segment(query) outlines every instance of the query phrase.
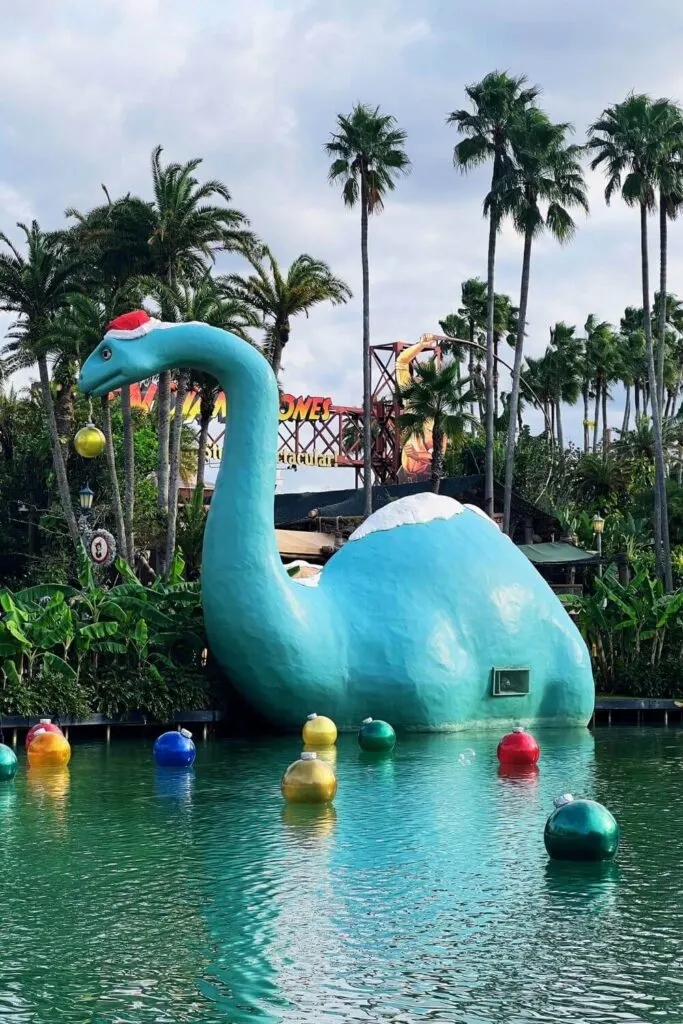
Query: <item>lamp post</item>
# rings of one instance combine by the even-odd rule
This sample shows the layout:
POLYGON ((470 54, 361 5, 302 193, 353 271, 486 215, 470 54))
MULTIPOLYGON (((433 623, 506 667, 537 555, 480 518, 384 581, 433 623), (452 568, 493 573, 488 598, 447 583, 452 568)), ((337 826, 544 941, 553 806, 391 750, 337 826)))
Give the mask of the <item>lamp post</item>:
POLYGON ((80 515, 78 523, 81 534, 84 536, 89 532, 89 526, 90 514, 92 509, 94 497, 94 493, 87 483, 79 492, 79 499, 80 515))
POLYGON ((94 493, 87 483, 79 492, 79 503, 81 511, 83 515, 89 515, 92 508, 94 497, 94 493))
POLYGON ((602 566, 602 535, 604 530, 605 520, 597 512, 594 516, 592 521, 593 531, 595 535, 597 544, 597 552, 600 560, 598 569, 599 575, 601 578, 603 573, 602 566))

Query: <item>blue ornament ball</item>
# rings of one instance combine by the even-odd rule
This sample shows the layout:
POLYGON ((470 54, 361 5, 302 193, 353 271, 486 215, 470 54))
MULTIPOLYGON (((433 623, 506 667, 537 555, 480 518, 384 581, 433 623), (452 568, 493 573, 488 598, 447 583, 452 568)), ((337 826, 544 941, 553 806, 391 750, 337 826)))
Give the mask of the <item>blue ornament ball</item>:
POLYGON ((170 731, 159 736, 154 745, 153 755, 156 762, 160 767, 182 768, 191 766, 194 762, 196 755, 196 749, 191 737, 192 733, 185 729, 177 731, 170 731))

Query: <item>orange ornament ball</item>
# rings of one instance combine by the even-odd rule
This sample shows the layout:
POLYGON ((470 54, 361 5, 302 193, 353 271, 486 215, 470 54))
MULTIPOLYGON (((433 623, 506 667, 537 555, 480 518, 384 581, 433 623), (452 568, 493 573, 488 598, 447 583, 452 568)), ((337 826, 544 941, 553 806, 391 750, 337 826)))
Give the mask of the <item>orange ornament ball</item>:
POLYGON ((27 751, 28 760, 31 767, 39 767, 62 768, 68 765, 71 758, 71 748, 67 739, 61 734, 39 730, 35 735, 27 751))

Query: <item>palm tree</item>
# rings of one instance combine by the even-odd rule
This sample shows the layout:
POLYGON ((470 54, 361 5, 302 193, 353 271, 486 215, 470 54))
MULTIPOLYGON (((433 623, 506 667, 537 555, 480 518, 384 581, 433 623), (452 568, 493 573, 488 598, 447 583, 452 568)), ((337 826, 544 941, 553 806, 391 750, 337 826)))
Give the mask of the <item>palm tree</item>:
POLYGON ((658 395, 661 404, 662 420, 671 415, 680 380, 681 354, 681 341, 683 334, 683 303, 671 294, 666 294, 666 301, 662 302, 662 292, 655 292, 652 313, 653 331, 657 331, 659 340, 658 357, 663 351, 664 359, 662 385, 666 385, 666 405, 664 405, 664 386, 658 395), (664 344, 662 349, 661 342, 664 338, 664 344))
POLYGON ((446 441, 462 438, 467 423, 473 423, 473 419, 466 409, 470 398, 469 393, 463 390, 468 383, 468 379, 460 380, 459 367, 455 361, 446 362, 439 370, 434 359, 419 365, 418 373, 402 391, 401 398, 407 410, 399 418, 400 427, 413 435, 423 437, 431 425, 433 444, 431 471, 432 491, 438 494, 443 473, 444 445, 446 441))
POLYGON ((631 389, 633 389, 635 423, 638 424, 641 409, 640 400, 647 377, 647 366, 645 354, 645 337, 643 327, 642 310, 632 307, 627 307, 620 321, 619 354, 619 367, 621 378, 626 390, 626 399, 624 417, 622 425, 622 434, 628 431, 630 423, 631 389))
POLYGON ((397 177, 410 171, 410 161, 405 151, 406 133, 397 127, 394 116, 380 113, 380 108, 357 103, 349 115, 337 115, 337 129, 325 145, 325 151, 332 160, 328 175, 330 183, 341 183, 344 203, 351 208, 360 204, 361 220, 361 249, 363 308, 363 334, 364 513, 367 517, 372 511, 372 397, 370 343, 368 237, 368 216, 382 211, 386 194, 395 189, 397 177))
POLYGON ((446 122, 455 125, 464 138, 454 148, 454 165, 465 172, 491 159, 493 164, 490 190, 485 200, 484 211, 489 217, 487 269, 486 386, 486 434, 485 511, 493 516, 493 455, 494 433, 493 376, 495 254, 497 234, 505 211, 501 208, 498 185, 512 166, 511 136, 528 108, 533 104, 538 94, 537 87, 527 88, 525 76, 511 77, 505 72, 496 71, 486 75, 482 81, 467 87, 466 92, 473 109, 452 111, 446 122))
MULTIPOLYGON (((669 101, 664 101, 664 106, 658 119, 660 147, 655 166, 655 178, 659 193, 660 265, 660 278, 659 295, 667 295, 667 269, 668 221, 675 219, 683 201, 683 112, 679 106, 669 101)), ((664 368, 666 345, 666 305, 661 302, 658 311, 657 393, 660 416, 663 416, 664 368)))
MULTIPOLYGON (((218 180, 198 181, 194 173, 202 162, 198 157, 183 164, 170 163, 163 167, 161 161, 162 147, 157 145, 152 154, 153 213, 154 225, 148 240, 157 276, 172 290, 183 280, 191 282, 203 277, 217 250, 231 250, 242 249, 253 241, 246 230, 247 220, 243 214, 229 206, 231 195, 226 185, 218 180), (225 205, 216 205, 216 199, 222 200, 225 205)), ((164 514, 169 508, 170 371, 165 371, 160 376, 157 396, 159 441, 158 488, 158 507, 164 514)), ((162 304, 161 317, 171 316, 162 304)))
POLYGON ((546 228, 558 243, 566 243, 573 235, 576 226, 568 210, 573 207, 588 209, 585 183, 579 159, 580 147, 566 144, 566 135, 574 129, 567 123, 553 124, 542 111, 531 107, 513 128, 511 135, 514 163, 502 177, 499 184, 501 210, 511 215, 516 229, 524 238, 519 310, 511 388, 506 459, 504 505, 504 530, 509 533, 516 433, 516 414, 519 397, 529 286, 532 242, 546 228))
POLYGON ((550 331, 550 345, 545 358, 549 360, 551 373, 555 384, 555 412, 559 460, 563 462, 565 453, 561 411, 563 402, 572 406, 577 401, 580 391, 580 362, 582 351, 582 341, 575 337, 575 326, 571 326, 559 321, 550 331))
MULTIPOLYGON (((487 312, 487 285, 478 278, 471 278, 461 283, 461 305, 458 310, 458 314, 465 322, 467 326, 467 332, 466 336, 470 343, 469 350, 468 373, 473 386, 478 376, 477 369, 480 360, 474 342, 484 342, 486 334, 487 312)), ((474 417, 474 401, 470 405, 470 414, 474 417)), ((472 387, 473 397, 476 389, 472 387)))
POLYGON ((526 367, 522 368, 521 383, 529 394, 532 404, 543 412, 545 424, 545 432, 550 435, 551 442, 554 446, 556 442, 556 413, 557 387, 555 371, 551 361, 545 354, 539 358, 526 357, 526 367))
POLYGON ((499 349, 501 341, 504 337, 509 344, 513 344, 518 331, 519 315, 519 308, 513 305, 510 296, 503 294, 496 294, 494 301, 494 327, 493 340, 494 360, 493 383, 493 397, 495 418, 498 416, 499 368, 499 349))
POLYGON ((605 109, 601 117, 589 129, 589 146, 596 154, 591 164, 592 170, 604 164, 607 180, 605 199, 608 204, 618 189, 627 205, 640 207, 641 266, 643 315, 653 426, 656 446, 654 502, 655 563, 658 574, 663 577, 668 592, 673 586, 669 538, 665 468, 661 432, 661 414, 657 394, 657 379, 651 330, 649 268, 647 236, 647 216, 656 204, 656 188, 659 182, 658 173, 671 129, 670 104, 668 100, 653 101, 646 95, 631 94, 621 103, 605 109))
MULTIPOLYGON (((153 275, 157 269, 150 246, 150 238, 156 226, 155 212, 152 204, 130 194, 115 200, 111 200, 107 187, 102 186, 107 203, 84 214, 74 209, 67 210, 66 215, 75 219, 76 223, 65 235, 66 242, 75 253, 86 260, 89 278, 94 282, 99 282, 106 306, 125 312, 126 301, 119 306, 115 297, 127 297, 130 309, 142 304, 142 296, 135 284, 144 277, 153 275)), ((120 392, 123 430, 124 482, 123 504, 127 554, 132 565, 135 556, 133 526, 135 503, 135 449, 130 385, 123 385, 120 392)))
POLYGON ((352 294, 345 282, 333 275, 327 263, 304 254, 297 257, 285 273, 269 249, 264 245, 251 248, 245 252, 254 272, 248 276, 233 274, 221 279, 227 295, 235 297, 259 311, 263 319, 266 336, 265 352, 277 378, 280 374, 282 353, 290 337, 292 317, 303 313, 308 317, 310 309, 319 304, 328 301, 335 305, 344 304, 352 294))
MULTIPOLYGON (((586 334, 584 341, 584 358, 587 371, 592 376, 595 404, 593 426, 593 454, 597 449, 597 442, 600 419, 600 403, 602 402, 603 448, 603 457, 606 457, 608 446, 607 403, 609 395, 609 384, 618 378, 619 356, 616 337, 610 324, 604 321, 599 323, 594 314, 589 314, 584 327, 586 334)), ((586 398, 584 391, 584 410, 586 398)))
MULTIPOLYGON (((470 348, 463 341, 468 332, 468 325, 464 318, 456 314, 448 314, 445 318, 439 321, 439 326, 443 332, 451 341, 441 343, 441 351, 451 356, 458 368, 458 374, 461 375, 461 367, 466 355, 466 349, 470 348)), ((469 409, 473 414, 473 405, 469 409)), ((468 349, 471 357, 472 349, 468 349)))
POLYGON ((24 224, 17 225, 25 236, 26 252, 22 253, 5 234, 0 234, 0 240, 10 251, 0 253, 0 308, 18 316, 8 336, 13 339, 4 349, 10 354, 14 366, 38 364, 41 394, 50 436, 55 474, 63 512, 69 534, 74 544, 78 546, 80 539, 70 493, 61 441, 56 420, 48 360, 57 345, 54 329, 56 315, 68 304, 71 294, 78 288, 77 275, 80 269, 78 261, 69 254, 60 238, 42 231, 34 220, 29 227, 24 224))

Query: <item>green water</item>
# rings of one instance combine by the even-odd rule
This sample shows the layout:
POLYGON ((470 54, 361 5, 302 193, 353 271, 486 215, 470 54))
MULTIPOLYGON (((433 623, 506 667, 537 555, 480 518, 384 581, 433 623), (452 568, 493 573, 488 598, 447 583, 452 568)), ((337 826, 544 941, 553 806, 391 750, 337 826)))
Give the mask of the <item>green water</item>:
POLYGON ((284 809, 279 792, 279 774, 299 750, 296 740, 200 743, 194 774, 159 771, 151 763, 151 742, 76 745, 68 774, 37 775, 27 770, 23 752, 17 779, 0 790, 0 1021, 26 1024, 291 1022, 297 1024, 442 1021, 451 1024, 525 1024, 529 1022, 682 1022, 683 1016, 683 913, 679 891, 683 848, 683 731, 604 729, 595 734, 543 734, 540 775, 527 779, 500 778, 492 738, 454 736, 402 739, 390 759, 361 755, 352 737, 340 739, 337 763, 339 791, 333 810, 284 809), (605 867, 549 865, 542 843, 543 826, 554 796, 567 790, 597 798, 614 810, 623 830, 617 864, 605 867))

